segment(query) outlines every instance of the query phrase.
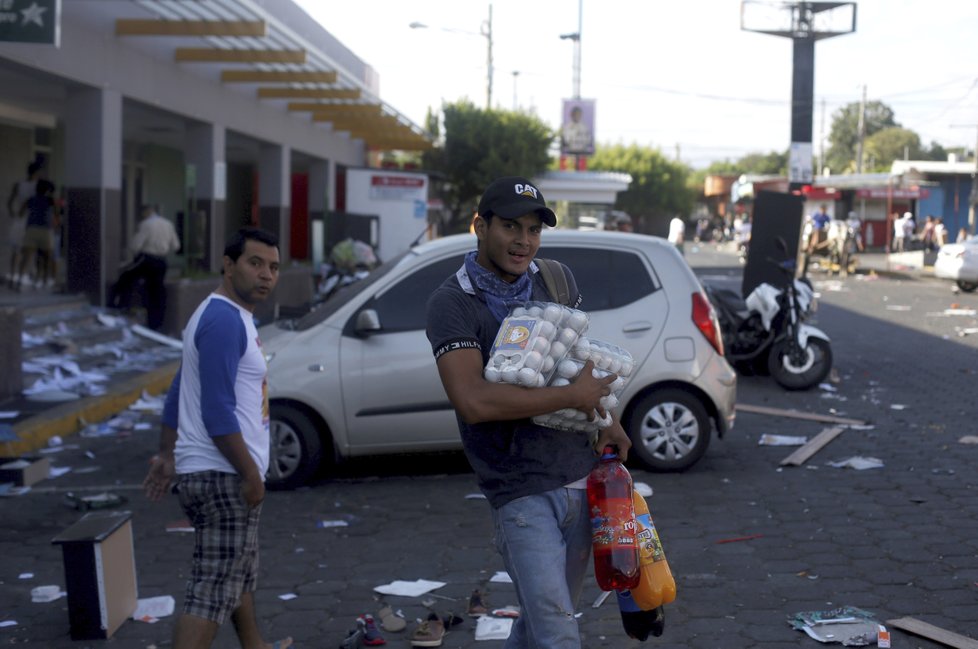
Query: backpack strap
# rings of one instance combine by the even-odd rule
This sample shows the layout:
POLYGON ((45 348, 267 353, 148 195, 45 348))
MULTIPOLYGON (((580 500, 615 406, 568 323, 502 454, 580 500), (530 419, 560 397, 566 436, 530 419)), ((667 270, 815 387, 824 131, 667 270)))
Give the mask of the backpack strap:
POLYGON ((569 285, 562 264, 556 260, 537 258, 535 260, 550 296, 558 303, 564 305, 569 305, 570 294, 569 293, 569 285))

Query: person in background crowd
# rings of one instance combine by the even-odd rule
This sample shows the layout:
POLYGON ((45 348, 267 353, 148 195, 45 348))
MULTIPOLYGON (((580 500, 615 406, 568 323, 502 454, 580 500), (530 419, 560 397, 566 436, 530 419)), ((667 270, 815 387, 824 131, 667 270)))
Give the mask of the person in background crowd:
POLYGON ((163 326, 166 302, 165 278, 167 269, 167 255, 180 250, 180 242, 172 223, 157 213, 153 205, 143 205, 142 210, 142 220, 130 244, 130 249, 134 254, 133 261, 124 268, 112 290, 109 303, 112 307, 124 310, 130 308, 132 292, 140 280, 144 280, 147 317, 147 325, 150 329, 158 330, 163 326))
POLYGON ((685 222, 677 215, 672 218, 669 225, 668 240, 683 254, 685 230, 685 222))
POLYGON ((278 280, 280 259, 277 238, 267 231, 246 227, 231 237, 224 250, 222 283, 197 307, 185 330, 182 363, 165 398, 159 452, 152 460, 143 486, 149 500, 160 500, 176 477, 175 491, 195 531, 193 561, 180 617, 173 631, 174 649, 210 648, 222 624, 230 617, 242 648, 272 647, 282 649, 292 645, 291 638, 265 644, 258 626, 254 599, 258 570, 258 525, 265 492, 264 477, 268 469, 270 440, 267 367, 254 321, 254 309, 270 295, 278 280))
POLYGON ((26 225, 20 265, 20 274, 22 283, 27 276, 29 266, 33 265, 36 273, 36 285, 40 288, 54 282, 54 277, 50 275, 53 261, 54 185, 49 180, 41 179, 37 181, 35 194, 21 207, 21 213, 26 215, 26 225))
POLYGON ((8 231, 8 240, 10 247, 10 257, 9 272, 7 280, 10 287, 15 289, 19 284, 21 278, 19 266, 23 254, 24 236, 26 229, 26 219, 23 215, 22 209, 29 199, 35 195, 37 183, 43 171, 43 163, 38 159, 28 165, 26 179, 14 183, 11 188, 7 203, 8 216, 10 220, 8 231))
POLYGON ((947 243, 947 236, 948 236, 946 227, 943 223, 942 217, 935 217, 934 235, 935 245, 938 249, 947 243))

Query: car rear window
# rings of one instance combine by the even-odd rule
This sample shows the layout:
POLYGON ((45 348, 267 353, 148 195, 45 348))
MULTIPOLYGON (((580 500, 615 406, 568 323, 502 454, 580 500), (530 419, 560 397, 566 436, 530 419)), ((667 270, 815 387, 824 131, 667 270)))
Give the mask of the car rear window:
POLYGON ((538 257, 555 259, 567 265, 573 273, 583 299, 582 308, 588 312, 618 308, 640 299, 659 289, 659 284, 652 276, 640 256, 634 252, 617 250, 563 246, 542 246, 537 254, 538 257))

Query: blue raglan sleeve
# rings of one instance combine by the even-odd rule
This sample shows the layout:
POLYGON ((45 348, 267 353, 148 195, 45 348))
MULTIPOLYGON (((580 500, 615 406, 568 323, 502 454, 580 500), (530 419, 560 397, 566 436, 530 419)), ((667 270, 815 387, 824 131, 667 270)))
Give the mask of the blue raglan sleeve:
POLYGON ((179 401, 179 396, 182 366, 177 371, 165 398, 162 416, 162 423, 169 428, 178 429, 179 401))
POLYGON ((238 365, 247 348, 247 336, 244 324, 237 310, 232 306, 219 300, 213 300, 200 318, 193 340, 198 352, 202 418, 206 431, 211 438, 241 432, 241 427, 235 415, 236 398, 235 387, 238 365))

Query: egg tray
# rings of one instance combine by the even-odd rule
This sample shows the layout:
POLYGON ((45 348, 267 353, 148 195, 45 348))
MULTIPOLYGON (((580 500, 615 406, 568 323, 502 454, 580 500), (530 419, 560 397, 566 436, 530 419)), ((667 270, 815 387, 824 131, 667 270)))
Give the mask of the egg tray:
POLYGON ((610 385, 611 390, 610 394, 601 398, 600 402, 607 414, 602 419, 595 410, 590 416, 576 409, 567 408, 551 413, 534 417, 533 421, 540 425, 561 430, 595 433, 612 423, 611 412, 620 404, 620 396, 634 370, 634 360, 628 351, 614 344, 581 336, 566 358, 559 362, 549 383, 552 387, 568 385, 578 377, 588 359, 593 362, 592 376, 600 379, 616 373, 617 377, 610 385))
POLYGON ((589 318, 585 312, 555 303, 539 302, 528 302, 523 305, 514 307, 502 322, 489 355, 489 360, 484 370, 484 377, 491 382, 506 383, 528 387, 542 387, 548 384, 558 363, 565 358, 587 329, 589 318))

